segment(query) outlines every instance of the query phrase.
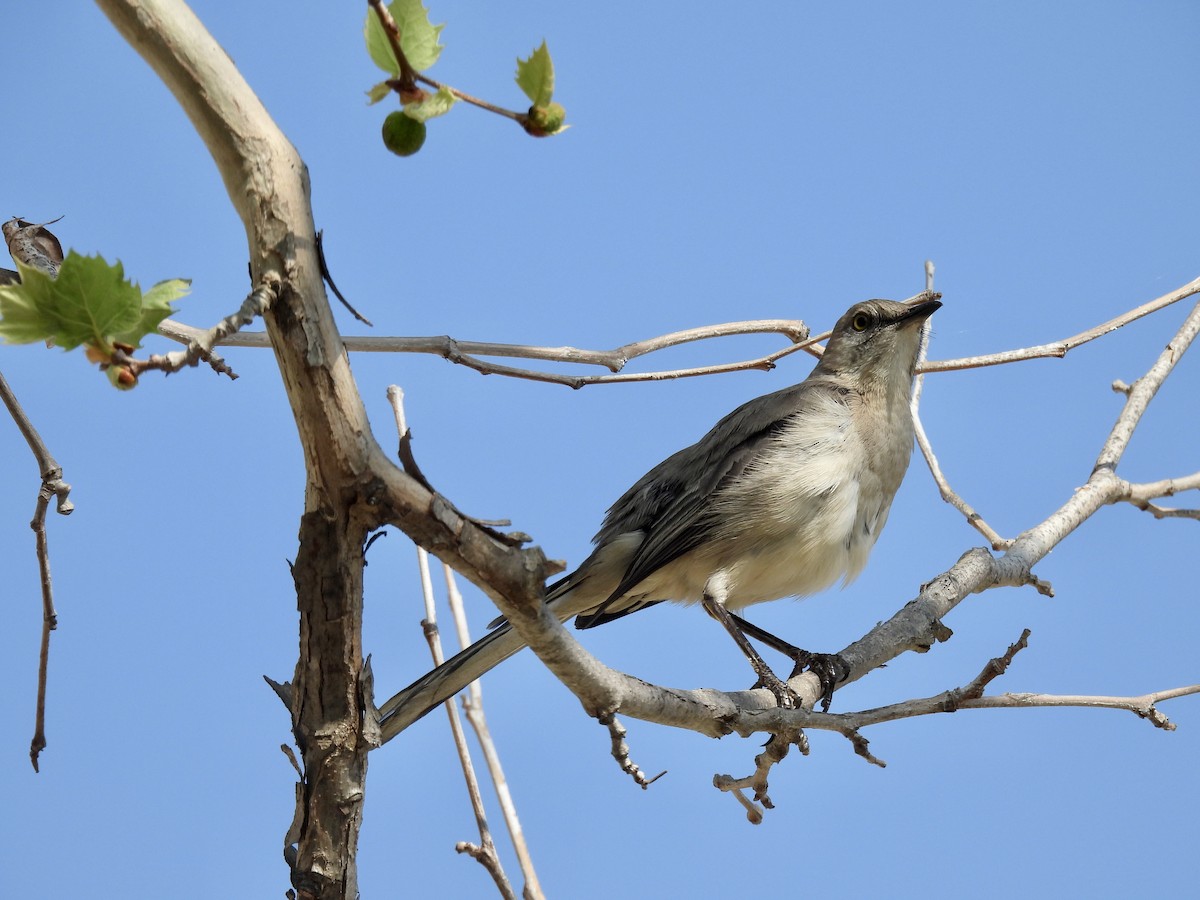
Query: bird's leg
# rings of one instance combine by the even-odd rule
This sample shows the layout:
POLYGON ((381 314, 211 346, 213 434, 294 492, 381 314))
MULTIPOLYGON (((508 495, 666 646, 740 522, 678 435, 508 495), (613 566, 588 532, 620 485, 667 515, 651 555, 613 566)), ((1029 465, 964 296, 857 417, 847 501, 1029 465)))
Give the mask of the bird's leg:
POLYGON ((724 593, 722 580, 714 578, 706 586, 702 600, 704 609, 723 626, 738 645, 750 663, 758 678, 754 687, 765 687, 775 696, 780 707, 788 709, 795 708, 798 699, 794 691, 770 669, 743 633, 735 617, 726 609, 722 600, 724 593))
POLYGON ((795 646, 735 614, 729 614, 731 619, 744 635, 752 637, 793 660, 795 666, 789 678, 794 677, 807 669, 819 678, 822 693, 819 698, 822 711, 829 711, 833 693, 837 685, 846 679, 849 673, 849 666, 840 654, 814 653, 795 646))

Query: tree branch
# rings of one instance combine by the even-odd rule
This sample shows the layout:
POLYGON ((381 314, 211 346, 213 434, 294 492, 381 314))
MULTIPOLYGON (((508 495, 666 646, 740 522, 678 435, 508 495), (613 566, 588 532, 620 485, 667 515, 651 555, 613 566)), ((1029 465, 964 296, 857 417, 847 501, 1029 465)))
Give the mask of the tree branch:
MULTIPOLYGON (((500 861, 489 827, 478 780, 457 708, 452 697, 443 704, 447 715, 453 741, 463 775, 481 843, 460 842, 455 846, 457 851, 468 855, 480 863, 493 879, 502 897, 515 899, 516 895, 500 861)), ((417 556, 425 617, 421 623, 430 651, 434 666, 442 664, 444 659, 438 626, 427 552, 418 547, 417 556)))
POLYGON ((920 367, 922 372, 935 372, 984 367, 1037 358, 1062 358, 1071 350, 1078 346, 1104 336, 1132 322, 1200 292, 1200 277, 1181 287, 1098 325, 1065 339, 1032 347, 979 356, 929 362, 920 367))
MULTIPOLYGON (((682 690, 655 686, 607 667, 586 652, 556 618, 541 605, 518 605, 503 597, 496 604, 540 659, 580 700, 588 714, 602 720, 618 711, 628 716, 717 737, 733 732, 744 736, 762 731, 787 737, 797 728, 823 727, 809 710, 779 710, 769 690, 727 693, 711 690, 682 690)), ((1087 482, 1047 519, 1018 536, 1000 558, 982 549, 969 550, 949 569, 932 580, 901 610, 839 653, 851 668, 846 682, 854 681, 906 651, 924 652, 951 635, 941 620, 969 595, 996 587, 1030 585, 1047 594, 1052 589, 1032 574, 1033 566, 1102 506, 1125 499, 1127 484, 1113 475, 1110 467, 1098 466, 1087 482)), ((1200 308, 1197 304, 1152 369, 1131 388, 1126 408, 1119 418, 1100 458, 1118 458, 1128 435, 1156 390, 1200 328, 1200 308)), ((811 707, 822 691, 817 677, 807 672, 788 681, 806 707, 811 707)), ((988 704, 1028 705, 1028 697, 1006 701, 987 700, 988 704)), ((866 755, 864 742, 855 748, 866 755)))
POLYGON ((265 313, 279 294, 281 285, 277 276, 271 271, 264 279, 246 298, 237 311, 227 316, 207 331, 197 331, 186 341, 187 349, 162 355, 156 354, 144 360, 133 358, 119 348, 113 353, 113 363, 127 367, 136 376, 150 370, 158 370, 168 374, 205 361, 219 374, 227 374, 233 381, 238 377, 212 349, 223 339, 237 333, 240 329, 265 313))
POLYGON ((56 509, 60 515, 68 515, 75 509, 69 498, 71 486, 62 479, 62 469, 50 452, 4 377, 0 373, 0 396, 14 422, 25 439, 38 464, 41 480, 35 504, 35 512, 30 525, 35 534, 36 557, 38 561, 43 609, 43 626, 40 644, 37 695, 35 709, 35 730, 30 747, 30 757, 34 770, 38 772, 40 752, 48 745, 45 735, 45 701, 48 676, 48 664, 50 632, 57 628, 57 615, 54 604, 45 519, 51 497, 57 497, 56 509))
MULTIPOLYGON (((456 511, 447 501, 396 467, 374 439, 321 283, 305 166, 220 47, 179 0, 97 0, 102 9, 174 93, 208 147, 246 229, 254 283, 277 280, 282 288, 265 318, 304 451, 308 482, 294 574, 301 622, 301 650, 292 691, 293 730, 305 765, 298 797, 296 846, 291 856, 293 884, 301 897, 344 897, 356 894, 354 851, 361 822, 367 754, 372 745, 370 684, 361 649, 363 543, 371 530, 390 522, 465 575, 492 597, 520 635, 597 718, 614 712, 711 734, 788 733, 813 721, 806 710, 777 710, 769 690, 733 693, 660 689, 607 668, 589 656, 542 605, 545 561, 538 549, 520 551, 456 511)), ((998 586, 1039 585, 1031 567, 1102 505, 1120 500, 1121 482, 1112 473, 1147 402, 1196 333, 1200 312, 1195 309, 1166 356, 1136 384, 1090 479, 1053 516, 1019 536, 1001 558, 979 549, 970 551, 898 613, 842 652, 853 681, 908 649, 923 651, 950 634, 939 620, 971 593, 998 586)), ((811 705, 821 690, 814 675, 792 678, 792 688, 811 705)), ((962 360, 926 366, 928 371, 962 367, 962 360)))
MULTIPOLYGON (((623 381, 650 381, 753 369, 771 370, 778 359, 809 346, 827 335, 807 340, 808 328, 799 320, 771 319, 745 321, 693 328, 631 343, 609 350, 589 350, 572 347, 544 347, 458 340, 445 335, 427 337, 345 336, 342 341, 348 351, 424 353, 436 355, 484 374, 497 374, 579 388, 587 385, 623 381), (487 361, 480 357, 506 357, 602 366, 619 373, 630 360, 656 351, 693 342, 726 336, 761 333, 780 333, 793 343, 772 354, 744 361, 678 370, 610 376, 575 376, 511 367, 487 361)), ((160 334, 182 343, 188 343, 205 333, 192 326, 168 319, 159 326, 160 334)), ((217 341, 223 346, 269 347, 268 335, 262 332, 242 332, 217 341)))

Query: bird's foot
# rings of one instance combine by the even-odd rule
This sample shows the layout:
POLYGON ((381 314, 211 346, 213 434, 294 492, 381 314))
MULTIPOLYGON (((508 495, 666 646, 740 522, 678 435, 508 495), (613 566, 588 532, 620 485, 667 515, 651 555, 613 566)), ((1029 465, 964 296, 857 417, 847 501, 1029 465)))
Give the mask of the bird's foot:
POLYGON ((795 666, 789 678, 794 677, 807 670, 818 677, 821 689, 819 700, 822 712, 828 712, 836 686, 849 676, 850 666, 840 654, 816 653, 799 649, 794 658, 795 666))
POLYGON ((758 673, 759 677, 751 689, 767 688, 774 695, 779 707, 783 709, 796 709, 800 704, 798 695, 785 682, 764 666, 758 673))

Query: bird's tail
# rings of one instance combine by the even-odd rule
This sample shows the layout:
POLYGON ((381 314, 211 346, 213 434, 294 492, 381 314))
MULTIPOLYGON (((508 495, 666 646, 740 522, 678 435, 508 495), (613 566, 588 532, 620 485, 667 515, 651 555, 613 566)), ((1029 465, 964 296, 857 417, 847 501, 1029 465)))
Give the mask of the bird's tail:
POLYGON ((384 740, 391 738, 422 717, 431 710, 456 694, 485 673, 527 645, 508 623, 504 622, 489 633, 388 700, 380 710, 380 724, 384 740))

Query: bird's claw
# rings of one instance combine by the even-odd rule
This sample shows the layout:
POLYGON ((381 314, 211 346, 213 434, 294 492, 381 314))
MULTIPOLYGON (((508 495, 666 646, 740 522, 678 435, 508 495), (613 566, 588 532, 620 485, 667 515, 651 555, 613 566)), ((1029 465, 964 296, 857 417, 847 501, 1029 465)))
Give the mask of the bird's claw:
POLYGON ((796 665, 789 677, 793 677, 805 671, 811 672, 818 677, 822 693, 818 698, 822 712, 829 712, 835 687, 849 676, 850 666, 840 654, 817 653, 806 651, 800 651, 795 660, 796 665))
POLYGON ((760 673, 758 679, 751 689, 766 688, 775 696, 779 708, 786 709, 796 709, 800 704, 798 695, 787 684, 772 672, 768 670, 760 673))

